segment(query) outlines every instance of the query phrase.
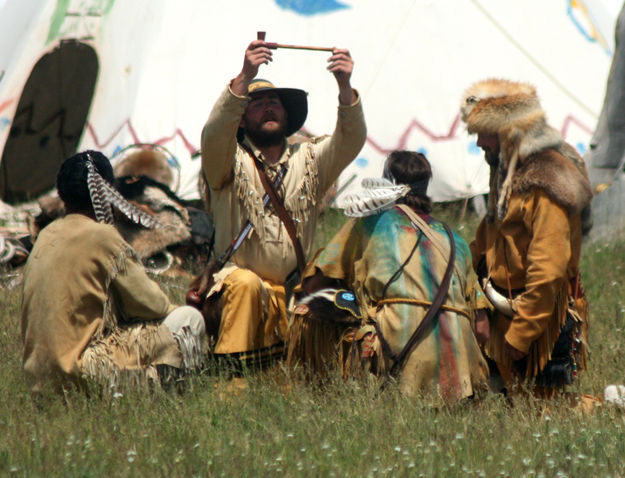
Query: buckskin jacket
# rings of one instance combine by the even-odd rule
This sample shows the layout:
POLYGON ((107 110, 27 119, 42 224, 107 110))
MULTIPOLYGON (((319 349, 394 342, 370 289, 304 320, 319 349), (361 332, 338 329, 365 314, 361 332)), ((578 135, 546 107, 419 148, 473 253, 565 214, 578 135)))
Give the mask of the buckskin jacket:
MULTIPOLYGON (((507 297, 511 290, 513 297, 514 318, 507 318, 500 314, 491 323, 491 336, 486 346, 486 353, 498 363, 511 365, 503 351, 504 339, 518 350, 528 353, 528 376, 534 376, 544 367, 565 320, 570 297, 578 295, 579 279, 579 264, 582 240, 581 211, 588 201, 586 178, 572 162, 553 149, 546 149, 529 157, 516 171, 512 185, 512 189, 504 218, 484 218, 479 227, 475 239, 470 245, 476 270, 489 276, 492 283, 507 297)), ((576 298, 585 303, 583 296, 576 298)), ((582 310, 587 306, 578 304, 582 310)))
MULTIPOLYGON (((297 264, 294 248, 286 230, 272 208, 264 209, 261 201, 265 193, 252 158, 237 142, 237 132, 240 120, 249 101, 249 97, 236 96, 228 86, 217 101, 204 127, 202 135, 202 171, 207 184, 207 208, 216 225, 215 250, 220 255, 238 234, 247 220, 251 221, 254 229, 231 260, 238 266, 250 269, 263 278, 277 284, 283 283, 288 274, 296 268, 297 264)), ((272 182, 283 164, 288 170, 277 193, 284 199, 284 206, 293 218, 305 255, 309 257, 322 197, 342 171, 358 154, 366 140, 366 129, 360 97, 351 105, 340 105, 335 129, 332 135, 316 138, 299 144, 287 144, 280 160, 275 165, 265 165, 268 176, 272 182)), ((259 160, 263 161, 263 154, 246 138, 244 142, 254 153, 259 160)))
MULTIPOLYGON (((476 272, 482 277, 489 277, 505 298, 512 298, 512 318, 499 311, 491 317, 491 335, 485 347, 486 353, 496 361, 505 380, 509 380, 513 365, 505 349, 505 341, 520 351, 527 353, 525 378, 536 377, 549 361, 555 344, 566 321, 568 308, 585 335, 588 309, 578 273, 582 236, 582 214, 588 214, 592 191, 583 160, 574 148, 564 141, 560 133, 549 125, 534 87, 530 84, 492 78, 474 83, 465 91, 460 110, 461 116, 470 134, 497 135, 500 148, 496 158, 486 155, 490 168, 490 184, 488 213, 480 225, 471 248, 476 272)), ((585 345, 575 354, 578 369, 585 368, 585 345)))
POLYGON ((177 343, 165 325, 160 321, 175 308, 157 284, 148 277, 135 252, 113 226, 99 223, 81 214, 70 214, 46 226, 41 232, 25 266, 21 325, 24 344, 24 369, 33 391, 39 391, 47 381, 57 386, 67 382, 80 382, 83 376, 96 375, 103 370, 100 362, 107 361, 109 373, 119 369, 142 369, 145 364, 164 364, 179 367, 182 359, 177 343), (107 340, 109 347, 97 347, 98 356, 88 353, 93 346, 107 340))

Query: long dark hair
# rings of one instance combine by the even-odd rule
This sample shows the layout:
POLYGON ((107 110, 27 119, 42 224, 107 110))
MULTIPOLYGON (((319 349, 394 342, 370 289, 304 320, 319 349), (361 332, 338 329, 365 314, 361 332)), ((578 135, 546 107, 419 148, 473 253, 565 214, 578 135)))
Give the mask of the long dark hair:
POLYGON ((419 152, 398 150, 390 153, 386 160, 384 171, 384 177, 398 184, 406 184, 411 186, 411 191, 405 196, 399 199, 397 203, 405 204, 414 209, 427 214, 431 213, 432 207, 432 202, 429 196, 427 196, 427 187, 432 176, 432 172, 430 164, 425 156, 419 152))

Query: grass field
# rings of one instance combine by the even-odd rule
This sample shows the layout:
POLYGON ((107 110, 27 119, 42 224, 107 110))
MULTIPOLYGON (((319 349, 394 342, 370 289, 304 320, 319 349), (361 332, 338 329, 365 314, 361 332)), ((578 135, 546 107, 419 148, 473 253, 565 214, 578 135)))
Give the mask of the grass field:
MULTIPOLYGON (((158 390, 150 393, 128 392, 120 397, 90 397, 73 391, 64 398, 33 399, 25 385, 21 368, 20 291, 6 280, 0 284, 0 470, 2 476, 458 476, 494 477, 541 476, 548 477, 625 476, 625 414, 610 407, 600 407, 590 414, 572 412, 562 400, 546 404, 529 400, 511 406, 500 396, 490 395, 480 404, 464 404, 447 410, 433 407, 430 400, 405 399, 391 387, 381 392, 376 383, 344 382, 335 378, 322 388, 309 386, 296 379, 297 374, 281 368, 248 377, 245 390, 235 382, 207 376, 195 378, 184 395, 158 390)), ((608 383, 625 383, 625 242, 585 247, 582 265, 583 280, 592 307, 590 367, 570 390, 581 393, 599 394, 608 383)), ((476 218, 467 213, 461 222, 459 208, 438 206, 436 212, 469 239, 475 230, 476 218)), ((340 217, 328 212, 319 230, 325 238, 343 223, 340 217)), ((172 298, 181 302, 186 284, 179 281, 160 280, 172 298)))

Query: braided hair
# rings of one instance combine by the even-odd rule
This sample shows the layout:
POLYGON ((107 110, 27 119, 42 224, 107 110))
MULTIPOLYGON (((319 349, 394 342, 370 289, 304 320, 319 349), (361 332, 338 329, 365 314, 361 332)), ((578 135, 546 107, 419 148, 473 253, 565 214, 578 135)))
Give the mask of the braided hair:
POLYGON ((421 153, 410 151, 397 150, 390 153, 386 160, 384 168, 383 177, 397 184, 407 184, 412 188, 404 197, 398 198, 397 203, 405 204, 411 208, 427 214, 431 213, 432 207, 432 203, 431 199, 427 194, 427 187, 432 176, 432 172, 430 164, 425 156, 421 153))

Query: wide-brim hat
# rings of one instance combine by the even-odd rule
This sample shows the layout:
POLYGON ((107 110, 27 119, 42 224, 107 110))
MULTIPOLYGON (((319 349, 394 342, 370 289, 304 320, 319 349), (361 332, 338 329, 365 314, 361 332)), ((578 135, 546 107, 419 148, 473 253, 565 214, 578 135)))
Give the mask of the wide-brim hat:
MULTIPOLYGON (((298 131, 303 125, 306 119, 308 110, 307 101, 307 94, 304 90, 292 88, 281 88, 275 87, 272 83, 267 80, 261 79, 255 79, 249 85, 247 94, 252 98, 263 93, 272 92, 277 94, 287 114, 286 136, 288 137, 298 131)), ((238 138, 242 140, 244 133, 244 129, 239 127, 238 134, 238 138)))

